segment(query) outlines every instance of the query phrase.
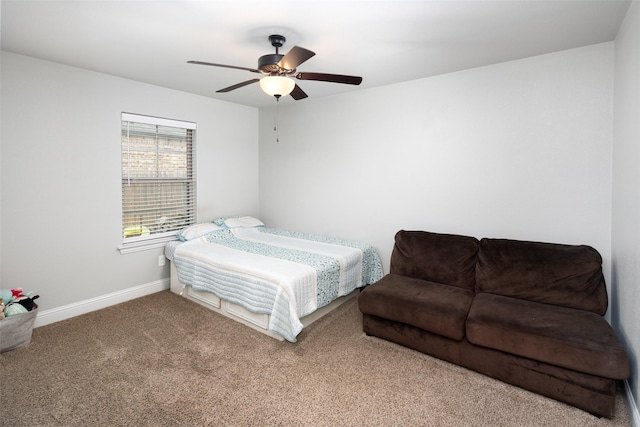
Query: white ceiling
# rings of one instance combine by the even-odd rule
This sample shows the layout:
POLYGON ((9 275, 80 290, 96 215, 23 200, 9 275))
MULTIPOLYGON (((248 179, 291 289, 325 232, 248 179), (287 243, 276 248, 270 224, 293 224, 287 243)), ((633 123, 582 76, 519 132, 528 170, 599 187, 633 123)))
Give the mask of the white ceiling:
MULTIPOLYGON (((260 76, 246 71, 187 64, 188 59, 252 68, 256 68, 258 56, 275 52, 267 39, 270 34, 283 34, 288 40, 279 53, 286 53, 294 44, 314 51, 316 55, 298 67, 298 71, 344 74, 363 76, 361 86, 311 81, 297 81, 300 87, 313 98, 390 84, 613 40, 631 1, 608 0, 604 1, 480 0, 465 1, 353 0, 334 1, 294 0, 229 1, 69 0, 1 0, 1 44, 3 50, 205 96, 256 107, 273 105, 274 100, 262 92, 256 83, 228 93, 214 93, 219 89, 260 76)), ((286 97, 281 102, 305 102, 286 97)))

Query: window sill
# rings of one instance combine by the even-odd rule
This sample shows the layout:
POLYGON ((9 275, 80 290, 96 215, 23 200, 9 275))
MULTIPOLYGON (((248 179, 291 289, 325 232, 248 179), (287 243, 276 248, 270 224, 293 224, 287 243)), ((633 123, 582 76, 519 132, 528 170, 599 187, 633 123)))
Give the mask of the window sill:
POLYGON ((143 251, 164 247, 168 242, 174 241, 178 240, 176 236, 172 235, 159 238, 141 240, 129 242, 124 242, 118 249, 121 255, 143 251))

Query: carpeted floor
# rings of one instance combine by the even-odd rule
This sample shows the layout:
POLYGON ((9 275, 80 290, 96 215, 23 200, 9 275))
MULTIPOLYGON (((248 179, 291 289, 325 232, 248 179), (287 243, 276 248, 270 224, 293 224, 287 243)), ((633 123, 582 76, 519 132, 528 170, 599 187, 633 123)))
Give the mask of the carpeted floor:
POLYGON ((35 329, 31 345, 0 355, 0 425, 25 426, 246 426, 631 426, 628 411, 621 393, 617 396, 615 417, 611 420, 598 418, 580 410, 379 339, 366 336, 361 329, 361 317, 355 298, 302 331, 296 344, 276 341, 169 292, 165 291, 105 309, 35 329))

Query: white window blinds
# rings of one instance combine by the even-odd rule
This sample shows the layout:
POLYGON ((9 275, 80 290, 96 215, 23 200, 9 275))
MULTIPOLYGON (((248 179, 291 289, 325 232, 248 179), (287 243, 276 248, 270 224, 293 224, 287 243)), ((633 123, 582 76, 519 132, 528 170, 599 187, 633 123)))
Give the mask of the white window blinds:
POLYGON ((150 245, 159 246, 165 242, 174 239, 177 231, 196 222, 196 209, 195 138, 196 127, 194 123, 123 113, 121 133, 122 171, 122 228, 123 248, 145 248, 150 245))

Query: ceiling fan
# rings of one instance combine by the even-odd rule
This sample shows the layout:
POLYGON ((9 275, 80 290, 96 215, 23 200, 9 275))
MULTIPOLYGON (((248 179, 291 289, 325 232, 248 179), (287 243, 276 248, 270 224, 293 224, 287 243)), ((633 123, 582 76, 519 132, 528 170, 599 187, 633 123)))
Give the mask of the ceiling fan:
POLYGON ((298 72, 295 68, 315 55, 315 53, 302 47, 295 46, 285 55, 280 54, 279 50, 286 41, 285 37, 280 35, 270 35, 268 38, 275 50, 275 54, 262 55, 258 60, 258 69, 191 60, 187 63, 244 70, 266 76, 249 80, 215 91, 219 93, 225 93, 258 82, 265 93, 274 96, 278 99, 282 96, 290 95, 296 100, 304 99, 309 96, 291 79, 320 81, 355 85, 359 85, 362 81, 362 77, 311 72, 298 72))

